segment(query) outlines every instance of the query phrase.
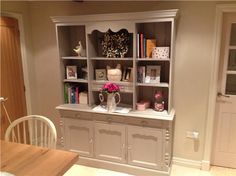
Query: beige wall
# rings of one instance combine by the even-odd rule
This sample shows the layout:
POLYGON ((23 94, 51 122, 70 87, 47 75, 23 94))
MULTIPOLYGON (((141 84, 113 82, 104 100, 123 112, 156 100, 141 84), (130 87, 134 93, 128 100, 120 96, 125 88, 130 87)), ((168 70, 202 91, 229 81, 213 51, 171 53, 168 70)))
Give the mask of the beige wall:
POLYGON ((107 13, 141 11, 176 8, 180 9, 180 15, 178 20, 176 46, 176 63, 174 72, 175 76, 174 85, 174 104, 176 111, 176 120, 174 144, 174 156, 194 160, 202 160, 203 154, 204 143, 205 125, 207 114, 209 84, 211 68, 213 61, 212 53, 215 13, 216 2, 105 2, 85 2, 81 3, 69 2, 28 2, 27 8, 22 8, 22 3, 8 2, 2 2, 2 10, 23 13, 25 22, 30 23, 30 26, 26 25, 27 30, 32 31, 32 35, 26 37, 31 37, 33 56, 29 61, 30 65, 34 70, 33 74, 34 82, 31 83, 33 88, 33 112, 54 118, 59 116, 54 106, 59 105, 62 101, 60 96, 61 92, 59 66, 59 60, 57 51, 56 40, 55 27, 49 16, 77 15, 82 14, 107 13), (200 139, 198 145, 194 145, 193 141, 185 137, 187 130, 195 130, 200 132, 200 139), (29 13, 30 17, 26 16, 26 12, 29 13))

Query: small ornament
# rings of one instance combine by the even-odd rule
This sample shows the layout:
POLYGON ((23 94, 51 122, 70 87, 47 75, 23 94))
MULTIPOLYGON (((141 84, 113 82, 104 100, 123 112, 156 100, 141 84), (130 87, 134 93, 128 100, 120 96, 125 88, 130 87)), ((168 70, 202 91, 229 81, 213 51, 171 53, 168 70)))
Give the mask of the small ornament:
POLYGON ((121 81, 122 76, 121 65, 119 64, 117 64, 116 68, 112 69, 111 68, 110 66, 107 66, 107 77, 109 81, 121 81))
POLYGON ((163 96, 161 91, 159 91, 155 93, 154 98, 155 98, 154 105, 154 110, 161 112, 164 111, 164 105, 163 96))
POLYGON ((85 57, 86 53, 85 55, 86 51, 83 47, 81 41, 78 42, 78 47, 77 45, 75 49, 72 49, 79 55, 77 56, 84 57, 85 57))

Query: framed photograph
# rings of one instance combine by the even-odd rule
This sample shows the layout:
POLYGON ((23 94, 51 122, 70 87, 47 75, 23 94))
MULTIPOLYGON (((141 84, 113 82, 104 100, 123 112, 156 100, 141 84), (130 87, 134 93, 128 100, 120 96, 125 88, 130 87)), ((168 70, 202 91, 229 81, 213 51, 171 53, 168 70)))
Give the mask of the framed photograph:
POLYGON ((77 79, 77 66, 66 66, 66 78, 69 79, 77 79))
POLYGON ((129 68, 124 68, 123 72, 122 81, 126 81, 131 82, 133 81, 133 68, 131 67, 127 67, 129 68))
POLYGON ((160 74, 161 66, 152 65, 148 65, 150 66, 147 66, 147 70, 145 79, 145 83, 160 83, 160 74))
POLYGON ((106 69, 96 69, 95 72, 95 76, 96 80, 107 80, 106 71, 106 69))

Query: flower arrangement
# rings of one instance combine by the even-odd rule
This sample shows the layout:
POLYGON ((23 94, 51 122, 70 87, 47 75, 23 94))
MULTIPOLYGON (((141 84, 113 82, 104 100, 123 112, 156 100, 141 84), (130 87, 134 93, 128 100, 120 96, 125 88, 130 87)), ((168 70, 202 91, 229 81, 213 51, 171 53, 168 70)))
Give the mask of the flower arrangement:
POLYGON ((101 90, 101 92, 108 93, 115 93, 120 91, 120 88, 117 84, 109 82, 105 84, 104 84, 101 90))

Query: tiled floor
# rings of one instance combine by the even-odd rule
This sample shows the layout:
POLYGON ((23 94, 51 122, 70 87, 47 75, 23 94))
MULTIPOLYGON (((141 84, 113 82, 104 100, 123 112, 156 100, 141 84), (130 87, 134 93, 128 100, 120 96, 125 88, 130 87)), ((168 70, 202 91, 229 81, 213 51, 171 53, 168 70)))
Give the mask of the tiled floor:
MULTIPOLYGON (((172 168, 171 176, 236 176, 236 169, 225 168, 212 166, 210 171, 203 171, 198 169, 190 168, 189 168, 182 166, 173 165, 172 168)), ((74 165, 70 170, 68 170, 66 174, 63 175, 66 176, 132 176, 124 173, 115 172, 108 170, 95 168, 78 165, 74 165)))

